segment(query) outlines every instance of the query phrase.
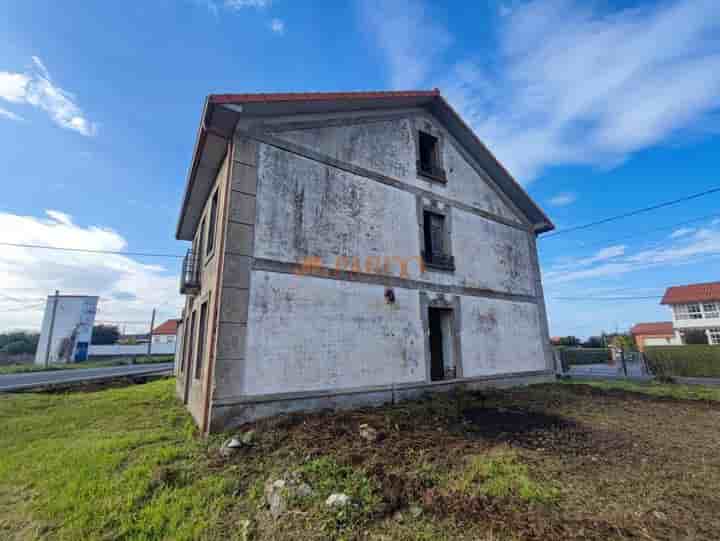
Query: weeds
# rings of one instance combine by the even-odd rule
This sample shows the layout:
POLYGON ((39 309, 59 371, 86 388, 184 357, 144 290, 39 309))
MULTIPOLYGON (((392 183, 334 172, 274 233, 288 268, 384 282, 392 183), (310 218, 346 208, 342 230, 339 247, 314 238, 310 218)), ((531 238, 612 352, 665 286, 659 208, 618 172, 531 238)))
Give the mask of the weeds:
POLYGON ((470 496, 485 496, 509 500, 514 499, 532 503, 551 503, 557 501, 559 492, 556 488, 542 484, 532 480, 529 475, 527 466, 519 461, 517 454, 507 449, 496 449, 485 455, 477 455, 469 457, 466 468, 450 479, 448 485, 449 489, 470 496))

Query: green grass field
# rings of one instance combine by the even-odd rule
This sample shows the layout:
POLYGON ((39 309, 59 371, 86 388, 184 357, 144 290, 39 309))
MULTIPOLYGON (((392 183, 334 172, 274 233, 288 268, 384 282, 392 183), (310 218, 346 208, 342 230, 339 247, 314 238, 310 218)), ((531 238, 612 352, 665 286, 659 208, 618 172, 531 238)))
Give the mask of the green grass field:
POLYGON ((638 383, 629 381, 617 380, 592 380, 575 379, 563 381, 565 384, 574 385, 588 385, 599 389, 610 390, 614 389, 651 395, 661 397, 669 397, 677 399, 700 400, 707 400, 720 401, 720 386, 709 386, 691 385, 671 384, 654 382, 644 383, 638 383))
POLYGON ((175 395, 173 378, 91 392, 29 393, 0 396, 0 540, 38 540, 289 540, 340 539, 534 541, 638 539, 672 540, 685 539, 714 540, 720 539, 720 457, 716 451, 719 408, 717 389, 668 385, 637 385, 624 383, 550 384, 492 392, 437 395, 430 399, 364 410, 285 416, 254 423, 254 443, 231 458, 221 458, 217 449, 229 433, 203 440, 175 395), (264 504, 264 483, 293 472, 314 489, 309 496, 291 499, 287 513, 273 520, 264 504), (339 511, 328 509, 324 500, 334 491, 349 494, 354 505, 339 511), (358 437, 358 426, 367 422, 384 435, 373 444, 358 437))

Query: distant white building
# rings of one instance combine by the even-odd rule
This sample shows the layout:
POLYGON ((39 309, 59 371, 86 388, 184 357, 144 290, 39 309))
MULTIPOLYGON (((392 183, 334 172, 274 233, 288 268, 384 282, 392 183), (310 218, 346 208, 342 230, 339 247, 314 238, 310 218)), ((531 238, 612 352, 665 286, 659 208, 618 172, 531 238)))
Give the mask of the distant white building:
POLYGON ((671 287, 667 289, 661 304, 670 306, 673 314, 672 324, 675 335, 682 343, 686 343, 686 336, 692 332, 698 332, 704 333, 708 344, 715 345, 720 345, 720 282, 712 282, 671 287))
POLYGON ((98 296, 53 295, 48 297, 35 358, 35 364, 42 365, 46 363, 64 363, 82 361, 87 359, 97 307, 98 296))
POLYGON ((179 320, 175 319, 169 319, 154 329, 153 329, 151 338, 153 346, 164 344, 171 344, 175 345, 176 341, 178 325, 179 320))

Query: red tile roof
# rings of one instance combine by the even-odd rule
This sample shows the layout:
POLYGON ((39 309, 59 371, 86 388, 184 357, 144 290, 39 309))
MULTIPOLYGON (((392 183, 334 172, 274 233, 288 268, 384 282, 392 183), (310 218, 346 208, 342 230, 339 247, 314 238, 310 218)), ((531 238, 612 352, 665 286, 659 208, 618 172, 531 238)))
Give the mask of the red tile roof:
POLYGON ((633 326, 629 332, 633 335, 674 335, 673 326, 672 322, 652 322, 648 323, 639 323, 633 326))
POLYGON ((403 97, 407 98, 440 96, 439 89, 428 90, 388 91, 366 91, 344 92, 309 92, 287 93, 255 93, 233 94, 214 94, 209 97, 211 103, 219 103, 217 104, 244 102, 244 103, 302 101, 342 100, 347 99, 363 99, 396 98, 403 97))
POLYGON ((660 304, 675 304, 693 302, 716 301, 720 301, 720 282, 705 283, 671 287, 667 289, 660 304))
POLYGON ((154 329, 152 332, 153 335, 173 335, 177 334, 177 330, 179 319, 169 319, 154 329))

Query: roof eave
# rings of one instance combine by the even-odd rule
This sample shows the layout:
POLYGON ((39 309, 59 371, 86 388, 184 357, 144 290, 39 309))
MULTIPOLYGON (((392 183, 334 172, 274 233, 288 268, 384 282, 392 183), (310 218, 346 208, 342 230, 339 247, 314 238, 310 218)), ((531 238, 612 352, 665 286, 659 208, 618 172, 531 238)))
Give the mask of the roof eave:
POLYGON ((224 106, 267 102, 271 101, 277 103, 307 101, 320 102, 325 101, 329 102, 346 100, 369 101, 385 98, 406 98, 428 100, 427 104, 455 132, 458 139, 473 154, 481 157, 487 172, 526 217, 536 235, 554 230, 555 226, 551 220, 496 158, 458 114, 442 96, 438 89, 418 91, 338 93, 239 94, 225 94, 209 95, 205 101, 187 180, 178 222, 176 229, 176 240, 193 240, 194 232, 187 227, 188 207, 196 185, 198 173, 209 138, 213 144, 231 137, 240 112, 224 106), (223 117, 218 120, 216 116, 223 117))

